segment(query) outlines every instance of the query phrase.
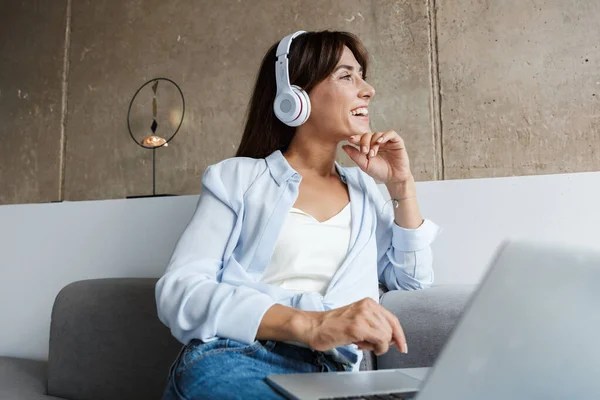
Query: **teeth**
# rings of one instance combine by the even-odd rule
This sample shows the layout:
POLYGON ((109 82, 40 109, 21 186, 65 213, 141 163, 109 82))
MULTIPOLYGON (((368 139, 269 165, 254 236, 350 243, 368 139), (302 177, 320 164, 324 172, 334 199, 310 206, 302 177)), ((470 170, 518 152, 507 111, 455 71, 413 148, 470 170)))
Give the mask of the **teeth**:
POLYGON ((368 109, 363 107, 364 108, 359 108, 351 111, 350 113, 353 115, 368 115, 368 109))

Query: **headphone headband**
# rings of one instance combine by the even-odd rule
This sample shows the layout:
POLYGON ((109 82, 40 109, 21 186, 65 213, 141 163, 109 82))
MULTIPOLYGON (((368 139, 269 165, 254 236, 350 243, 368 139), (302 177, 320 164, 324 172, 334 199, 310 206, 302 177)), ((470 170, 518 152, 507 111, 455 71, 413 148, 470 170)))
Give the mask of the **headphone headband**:
POLYGON ((289 54, 289 52, 291 45, 292 40, 297 37, 304 33, 306 33, 306 31, 301 30, 289 35, 288 35, 281 40, 277 48, 276 55, 277 58, 281 57, 280 56, 289 54))
POLYGON ((289 126, 298 126, 304 123, 308 119, 311 110, 310 101, 308 94, 298 86, 292 86, 289 77, 289 61, 288 56, 293 39, 307 32, 305 31, 298 31, 288 35, 281 40, 277 48, 276 53, 275 71, 277 91, 273 106, 276 117, 281 121, 289 126))
POLYGON ((292 41, 295 38, 306 32, 307 31, 298 31, 289 35, 288 35, 281 40, 277 48, 276 55, 277 58, 276 63, 276 75, 277 95, 284 91, 289 89, 291 85, 289 77, 289 60, 288 56, 292 41))

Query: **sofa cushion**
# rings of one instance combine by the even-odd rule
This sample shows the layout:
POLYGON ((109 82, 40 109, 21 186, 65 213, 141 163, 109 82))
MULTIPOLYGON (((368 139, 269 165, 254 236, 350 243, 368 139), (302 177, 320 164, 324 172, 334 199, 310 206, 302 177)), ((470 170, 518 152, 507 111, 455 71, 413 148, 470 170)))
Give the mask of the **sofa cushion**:
POLYGON ((391 291, 384 294, 379 302, 398 317, 406 335, 408 347, 408 354, 401 354, 396 347, 392 347, 388 352, 378 357, 376 363, 377 369, 431 367, 449 337, 467 302, 474 292, 476 285, 447 285, 416 291, 391 291))
POLYGON ((75 400, 136 399, 159 399, 165 387, 170 366, 177 356, 182 345, 174 339, 168 329, 158 320, 154 297, 155 279, 128 279, 118 278, 79 281, 68 285, 59 292, 53 307, 51 325, 48 370, 48 394, 75 400))
POLYGON ((35 400, 63 400, 50 396, 46 396, 46 377, 47 363, 43 361, 30 360, 0 356, 0 399, 35 400))

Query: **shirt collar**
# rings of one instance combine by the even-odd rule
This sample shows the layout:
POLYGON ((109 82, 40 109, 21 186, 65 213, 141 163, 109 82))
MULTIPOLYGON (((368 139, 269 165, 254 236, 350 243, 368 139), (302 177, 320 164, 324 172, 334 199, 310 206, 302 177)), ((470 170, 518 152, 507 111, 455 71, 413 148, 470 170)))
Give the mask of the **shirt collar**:
MULTIPOLYGON (((276 150, 265 158, 271 174, 273 178, 279 186, 293 176, 300 176, 300 174, 291 167, 280 150, 276 150)), ((347 177, 345 169, 337 161, 333 161, 337 170, 341 177, 342 182, 347 183, 347 177)))

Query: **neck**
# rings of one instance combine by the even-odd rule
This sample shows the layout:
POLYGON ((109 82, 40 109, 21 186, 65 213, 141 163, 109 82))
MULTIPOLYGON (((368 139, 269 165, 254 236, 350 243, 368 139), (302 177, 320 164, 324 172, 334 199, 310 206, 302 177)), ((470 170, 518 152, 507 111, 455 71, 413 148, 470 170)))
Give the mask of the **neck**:
POLYGON ((298 129, 287 149, 283 154, 290 166, 304 177, 315 177, 328 178, 333 176, 337 178, 338 174, 335 168, 335 163, 337 151, 337 144, 333 141, 324 141, 322 137, 327 137, 327 135, 311 135, 304 131, 298 129))

